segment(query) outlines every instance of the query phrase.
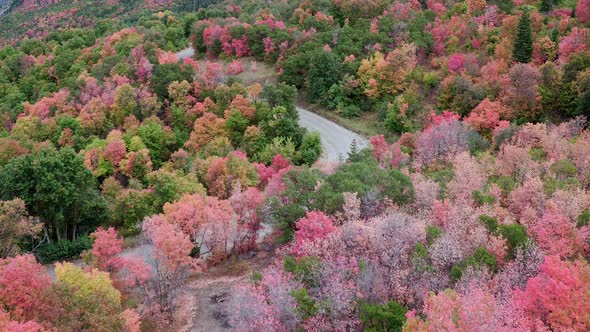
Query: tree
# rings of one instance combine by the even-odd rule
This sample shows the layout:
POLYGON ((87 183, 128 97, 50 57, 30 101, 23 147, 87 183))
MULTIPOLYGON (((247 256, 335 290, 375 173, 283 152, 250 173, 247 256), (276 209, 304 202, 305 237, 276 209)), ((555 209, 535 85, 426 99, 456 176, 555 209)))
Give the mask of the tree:
POLYGON ((144 263, 143 258, 131 256, 120 257, 122 250, 123 239, 119 237, 115 229, 111 227, 106 230, 100 227, 89 236, 95 241, 89 255, 92 260, 91 264, 93 268, 109 273, 113 282, 115 287, 121 291, 126 291, 125 286, 131 288, 144 283, 150 275, 150 268, 144 263), (124 281, 124 285, 120 284, 124 281))
POLYGON ((533 38, 531 28, 530 15, 528 10, 525 10, 521 15, 518 22, 518 29, 515 38, 514 42, 512 58, 517 62, 526 63, 530 62, 532 56, 533 48, 533 38))
POLYGON ((515 110, 514 115, 518 121, 532 120, 536 120, 538 114, 541 109, 540 98, 538 90, 538 84, 541 76, 537 68, 530 64, 517 63, 511 68, 509 73, 510 83, 506 90, 506 102, 515 110))
POLYGON ((491 101, 486 98, 475 108, 472 111, 469 116, 464 121, 475 129, 480 133, 490 135, 497 128, 503 128, 510 124, 509 123, 500 119, 510 115, 510 109, 498 101, 491 101))
POLYGON ((24 201, 20 199, 16 199, 9 201, 0 201, 0 258, 5 258, 19 253, 19 242, 26 237, 35 237, 41 230, 43 225, 35 222, 27 213, 24 201))
POLYGON ((156 209, 159 209, 163 207, 165 203, 176 201, 185 194, 205 194, 205 189, 202 184, 200 184, 196 176, 193 173, 185 174, 181 171, 176 171, 163 168, 161 169, 147 174, 147 181, 153 191, 156 209))
POLYGON ((375 53, 372 58, 362 61, 357 73, 365 88, 365 94, 370 97, 377 98, 381 96, 396 95, 404 91, 408 85, 407 78, 417 64, 416 53, 416 46, 413 44, 405 44, 389 52, 385 57, 379 52, 375 53))
POLYGON ((226 136, 225 127, 225 120, 216 116, 215 114, 208 112, 194 122, 194 130, 191 132, 189 140, 186 141, 185 146, 192 151, 198 151, 202 147, 216 138, 220 136, 226 136))
POLYGON ((171 133, 168 128, 164 128, 159 119, 155 118, 149 118, 144 121, 138 130, 138 135, 150 153, 150 158, 153 163, 155 168, 159 168, 163 160, 168 158, 169 154, 166 148, 170 145, 171 139, 171 133))
POLYGON ((18 332, 40 332, 45 330, 42 325, 35 321, 31 321, 23 322, 12 320, 11 319, 8 313, 0 309, 0 330, 18 332))
POLYGON ((417 138, 415 142, 414 162, 421 166, 425 166, 438 161, 450 161, 455 156, 460 153, 468 150, 468 139, 469 129, 461 122, 455 119, 444 121, 437 125, 431 126, 425 129, 417 138))
POLYGON ((265 198, 263 194, 255 187, 250 187, 243 191, 236 188, 229 200, 234 210, 239 218, 236 239, 235 238, 237 251, 243 251, 255 248, 258 236, 258 232, 261 228, 261 218, 259 210, 265 198))
POLYGON ((271 109, 280 106, 284 107, 287 111, 288 116, 298 121, 298 114, 296 111, 297 88, 291 85, 282 82, 275 85, 269 85, 271 84, 264 85, 264 87, 261 94, 261 98, 267 101, 271 109))
POLYGON ((323 99, 327 97, 327 93, 333 84, 337 84, 341 78, 341 74, 340 61, 336 55, 332 52, 322 51, 318 51, 311 57, 310 61, 308 75, 308 82, 307 86, 309 90, 310 102, 319 102, 325 105, 326 101, 323 99))
POLYGON ((169 98, 168 87, 172 82, 176 81, 180 82, 185 80, 190 83, 193 82, 193 78, 194 72, 190 66, 184 66, 174 63, 167 63, 165 64, 156 65, 153 73, 151 82, 155 92, 161 100, 169 98))
POLYGON ((147 305, 146 312, 156 314, 164 313, 166 319, 170 320, 175 308, 175 299, 180 289, 182 284, 190 272, 197 268, 199 262, 190 256, 193 246, 188 235, 184 234, 179 225, 171 223, 163 219, 160 215, 147 218, 143 224, 143 232, 145 236, 153 245, 150 254, 150 264, 153 268, 154 273, 144 286, 147 293, 147 305))
POLYGON ((233 153, 225 158, 215 157, 208 158, 209 166, 204 178, 209 193, 222 199, 228 198, 235 189, 251 187, 258 185, 258 174, 256 168, 248 160, 233 153))
POLYGON ((7 310, 15 320, 26 320, 33 319, 44 310, 46 309, 43 297, 45 292, 51 285, 51 279, 45 272, 44 267, 38 263, 33 255, 25 255, 4 259, 0 259, 0 303, 3 309, 7 310))
POLYGON ((512 298, 518 308, 523 309, 529 328, 538 328, 540 322, 542 327, 557 331, 574 330, 586 330, 590 328, 590 316, 586 313, 590 312, 590 295, 587 291, 590 284, 590 268, 586 262, 577 258, 574 262, 560 260, 558 256, 548 256, 540 267, 540 273, 529 280, 524 290, 517 289, 512 298))
POLYGON ((546 254, 558 256, 564 259, 571 257, 575 254, 587 252, 588 247, 587 240, 588 226, 577 228, 575 224, 568 219, 559 209, 552 205, 548 205, 545 209, 542 218, 537 221, 530 229, 530 233, 536 240, 540 247, 546 254))
POLYGON ((364 303, 360 305, 360 311, 361 319, 363 322, 365 331, 370 332, 379 332, 383 331, 400 332, 406 320, 407 308, 395 301, 391 301, 384 305, 378 304, 372 304, 364 303))
POLYGON ((297 252, 299 248, 309 242, 320 241, 333 231, 336 230, 332 220, 322 212, 316 211, 309 211, 305 217, 298 220, 295 224, 296 229, 295 234, 295 239, 296 243, 295 252, 297 252))
POLYGON ((56 263, 56 282, 54 287, 58 293, 60 298, 59 304, 69 313, 69 327, 75 330, 83 329, 98 330, 104 329, 111 330, 120 330, 123 326, 121 298, 119 291, 114 288, 111 280, 107 272, 101 272, 95 269, 86 272, 70 263, 56 263))
POLYGON ((44 149, 34 154, 21 156, 10 161, 0 172, 0 197, 5 200, 10 200, 18 197, 24 200, 30 214, 40 218, 52 239, 73 239, 79 234, 94 229, 99 224, 109 220, 108 210, 105 199, 98 195, 96 182, 91 172, 84 166, 82 158, 71 149, 67 148, 57 151, 50 149, 44 149))
POLYGON ((164 212, 160 217, 177 226, 183 233, 187 235, 194 244, 196 250, 196 256, 200 257, 207 254, 213 254, 213 260, 224 258, 232 248, 230 246, 235 233, 235 229, 236 215, 229 201, 225 200, 221 200, 215 197, 203 197, 199 195, 184 195, 181 199, 173 203, 168 203, 164 205, 164 212))
POLYGON ((120 86, 115 89, 115 103, 113 104, 113 108, 109 113, 109 117, 112 124, 116 127, 123 125, 124 119, 128 116, 133 114, 134 116, 137 112, 139 107, 137 101, 138 96, 135 90, 130 84, 127 83, 120 86))
POLYGON ((576 17, 581 23, 585 24, 589 22, 590 22, 590 1, 586 0, 579 0, 577 3, 576 10, 575 15, 576 13, 576 17))

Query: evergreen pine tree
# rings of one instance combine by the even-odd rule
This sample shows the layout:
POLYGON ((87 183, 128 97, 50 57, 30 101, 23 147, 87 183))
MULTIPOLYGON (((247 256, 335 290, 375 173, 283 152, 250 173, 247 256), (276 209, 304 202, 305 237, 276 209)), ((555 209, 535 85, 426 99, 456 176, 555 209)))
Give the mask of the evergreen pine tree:
POLYGON ((542 12, 546 13, 550 11, 553 7, 554 5, 554 1, 552 0, 541 0, 540 6, 539 9, 542 12))
POLYGON ((348 153, 348 161, 352 162, 357 161, 360 151, 357 140, 355 139, 354 138, 350 146, 350 150, 348 153))
POLYGON ((518 28, 515 39, 513 47, 513 54, 512 56, 515 61, 522 63, 526 63, 530 62, 532 56, 533 48, 533 40, 531 28, 530 16, 528 10, 525 10, 522 14, 519 20, 518 24, 518 28))

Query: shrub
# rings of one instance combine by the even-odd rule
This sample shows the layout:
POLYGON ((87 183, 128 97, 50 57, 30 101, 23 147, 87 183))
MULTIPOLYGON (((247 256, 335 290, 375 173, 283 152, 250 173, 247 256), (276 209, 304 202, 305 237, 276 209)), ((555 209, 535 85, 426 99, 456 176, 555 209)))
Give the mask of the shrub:
POLYGON ((497 269, 497 262, 495 256, 494 256, 484 248, 478 248, 472 256, 468 258, 464 261, 458 264, 453 266, 451 270, 451 279, 454 281, 458 281, 461 277, 464 271, 470 266, 476 269, 480 269, 485 266, 488 270, 492 272, 497 269))
POLYGON ((315 285, 314 278, 314 271, 320 267, 320 260, 316 257, 306 257, 304 256, 298 259, 292 256, 287 256, 284 260, 283 267, 286 272, 290 272, 295 278, 299 280, 305 285, 310 287, 315 285))
POLYGON ((37 258, 44 264, 48 264, 53 262, 71 259, 78 258, 81 253, 92 248, 92 241, 88 236, 83 236, 71 241, 65 240, 41 245, 37 250, 37 258))
POLYGON ((508 248, 507 252, 509 258, 513 258, 516 253, 516 249, 526 244, 529 239, 525 227, 519 224, 514 224, 506 225, 504 224, 499 226, 499 231, 502 237, 506 239, 508 248))
POLYGON ((307 133, 303 136, 302 143, 299 149, 300 156, 299 159, 301 163, 306 164, 311 166, 319 157, 322 151, 321 146, 321 142, 319 133, 315 132, 313 133, 307 133))
POLYGON ((577 217, 577 222, 576 227, 579 228, 586 226, 590 223, 590 210, 585 210, 587 211, 582 212, 578 218, 577 217))
POLYGON ((360 316, 363 323, 365 332, 375 332, 388 331, 393 332, 402 331, 402 328, 406 320, 406 314, 408 309, 395 301, 391 301, 386 304, 376 304, 360 303, 360 316))
POLYGON ((479 218, 480 222, 484 224, 484 225, 491 234, 496 234, 498 230, 499 225, 497 220, 495 218, 485 215, 480 215, 479 218))
POLYGON ((473 192, 473 198, 476 203, 480 206, 488 204, 493 204, 495 201, 495 196, 486 194, 478 190, 474 191, 473 192))

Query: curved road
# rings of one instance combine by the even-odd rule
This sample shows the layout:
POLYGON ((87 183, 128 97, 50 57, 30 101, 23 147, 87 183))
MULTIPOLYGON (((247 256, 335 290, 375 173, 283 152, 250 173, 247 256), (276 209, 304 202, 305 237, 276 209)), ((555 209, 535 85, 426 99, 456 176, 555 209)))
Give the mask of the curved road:
MULTIPOLYGON (((296 107, 299 114, 299 124, 310 131, 319 133, 321 140, 323 153, 320 160, 327 163, 338 162, 341 156, 346 160, 352 141, 356 139, 359 149, 368 146, 368 141, 361 136, 341 126, 336 123, 317 114, 300 107, 296 107)), ((190 47, 176 53, 179 59, 191 57, 194 55, 194 50, 190 47)))
POLYGON ((358 148, 365 148, 368 144, 366 139, 350 130, 343 127, 336 123, 308 110, 298 107, 297 108, 299 115, 299 124, 310 131, 319 133, 323 152, 320 160, 328 163, 340 161, 341 158, 346 159, 352 143, 356 140, 358 148))

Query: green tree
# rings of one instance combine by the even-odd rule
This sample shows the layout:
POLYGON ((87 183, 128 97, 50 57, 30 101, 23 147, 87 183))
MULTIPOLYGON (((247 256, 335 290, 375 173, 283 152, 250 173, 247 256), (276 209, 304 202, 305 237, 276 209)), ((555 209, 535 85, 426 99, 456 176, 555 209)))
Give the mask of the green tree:
POLYGON ((24 155, 11 160, 0 172, 0 196, 2 200, 23 199, 30 214, 39 217, 50 235, 51 239, 65 239, 74 238, 79 234, 93 230, 101 223, 109 220, 108 208, 104 199, 98 194, 96 181, 89 170, 84 166, 82 158, 71 149, 67 148, 58 151, 51 149, 44 149, 35 154, 24 155))
POLYGON ((261 98, 265 99, 269 104, 270 108, 274 108, 277 106, 283 106, 288 112, 289 116, 294 118, 298 121, 298 116, 296 111, 297 89, 295 86, 284 83, 280 83, 276 85, 265 85, 263 89, 261 94, 261 98))
POLYGON ((160 99, 165 99, 169 98, 168 87, 172 82, 177 81, 181 82, 181 81, 185 80, 190 83, 194 82, 193 81, 193 73, 190 67, 177 64, 162 64, 155 67, 152 78, 152 85, 156 93, 160 99))
POLYGON ((308 74, 308 81, 307 86, 309 90, 309 97, 311 102, 318 102, 325 105, 326 104, 325 100, 328 92, 332 85, 337 84, 340 80, 342 75, 341 70, 340 61, 334 53, 321 50, 313 55, 310 60, 310 64, 308 74))
POLYGON ((519 19, 517 31, 513 47, 513 54, 512 56, 515 61, 523 63, 527 63, 531 60, 533 49, 533 38, 531 28, 530 14, 527 9, 521 15, 519 19))
POLYGON ((406 319, 407 308, 394 301, 391 301, 384 305, 378 304, 361 303, 360 308, 360 316, 364 326, 364 331, 369 332, 383 332, 387 331, 394 332, 401 332, 406 319))

